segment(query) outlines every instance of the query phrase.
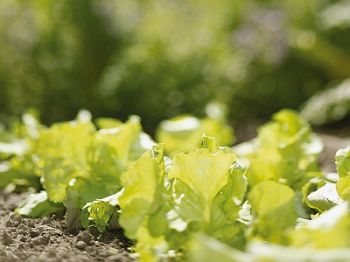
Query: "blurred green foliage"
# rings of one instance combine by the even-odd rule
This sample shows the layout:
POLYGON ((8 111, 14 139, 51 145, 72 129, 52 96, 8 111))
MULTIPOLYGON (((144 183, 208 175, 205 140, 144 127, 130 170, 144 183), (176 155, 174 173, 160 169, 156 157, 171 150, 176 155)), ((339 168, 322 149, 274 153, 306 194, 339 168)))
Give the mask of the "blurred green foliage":
POLYGON ((313 0, 260 1, 256 0, 142 0, 103 0, 62 0, 58 1, 42 0, 31 1, 17 0, 1 0, 0 8, 0 121, 6 121, 6 115, 19 115, 29 107, 38 108, 45 123, 72 118, 80 108, 87 108, 96 115, 125 119, 127 115, 136 114, 141 115, 146 131, 153 131, 158 121, 183 113, 191 113, 200 117, 204 116, 204 106, 211 101, 221 101, 229 106, 230 121, 234 122, 258 118, 265 118, 282 107, 298 108, 309 97, 328 86, 329 82, 340 81, 350 76, 350 5, 347 1, 313 0))

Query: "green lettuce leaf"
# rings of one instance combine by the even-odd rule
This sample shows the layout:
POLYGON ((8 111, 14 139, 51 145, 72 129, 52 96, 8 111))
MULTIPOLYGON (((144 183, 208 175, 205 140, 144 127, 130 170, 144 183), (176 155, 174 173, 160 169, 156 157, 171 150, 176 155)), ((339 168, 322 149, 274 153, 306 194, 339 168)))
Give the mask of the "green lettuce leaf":
POLYGON ((124 188, 119 198, 119 205, 121 209, 119 224, 124 228, 126 236, 137 240, 136 250, 140 253, 141 258, 145 261, 149 260, 151 261, 160 254, 167 250, 167 246, 164 237, 168 229, 166 217, 167 207, 165 195, 164 173, 165 175, 164 164, 163 149, 157 145, 150 151, 144 153, 142 157, 135 162, 130 164, 128 168, 121 176, 121 182, 124 188))
POLYGON ((123 124, 123 122, 117 119, 109 118, 98 118, 94 121, 99 129, 108 129, 117 127, 123 124))
POLYGON ((36 145, 38 136, 43 128, 37 119, 33 115, 26 113, 22 115, 21 120, 16 120, 12 122, 11 129, 6 135, 0 137, 0 159, 6 160, 0 163, 0 188, 4 188, 8 185, 12 185, 14 189, 18 188, 18 189, 31 187, 37 190, 40 188, 39 178, 35 173, 35 167, 34 162, 36 155, 36 145))
POLYGON ((336 184, 327 182, 322 186, 315 191, 312 192, 307 196, 306 201, 307 205, 321 213, 343 202, 338 193, 336 188, 336 184))
POLYGON ((340 177, 336 185, 336 189, 339 194, 343 199, 350 200, 350 148, 344 148, 346 149, 341 149, 337 151, 336 156, 336 166, 339 177, 340 177))
POLYGON ((343 149, 339 149, 336 154, 335 159, 336 157, 336 163, 337 171, 340 177, 345 177, 349 175, 350 173, 350 148, 347 148, 343 149))
POLYGON ((263 181, 252 188, 248 195, 248 200, 251 205, 252 213, 254 217, 253 226, 253 236, 276 243, 286 243, 285 234, 287 229, 294 227, 298 215, 296 211, 295 196, 296 198, 294 191, 288 186, 272 181, 263 181))
POLYGON ((350 200, 350 176, 345 176, 347 177, 341 177, 338 181, 336 185, 336 188, 338 193, 342 199, 346 200, 350 200))
POLYGON ((233 248, 213 238, 203 234, 197 234, 191 241, 189 247, 189 253, 187 261, 192 262, 210 262, 214 261, 227 262, 248 262, 257 261, 256 257, 251 254, 233 248))
POLYGON ((81 223, 84 228, 88 228, 88 226, 93 225, 101 232, 104 232, 108 226, 115 229, 119 227, 118 219, 119 217, 119 210, 118 206, 120 193, 118 193, 113 195, 100 199, 95 200, 86 204, 83 208, 81 216, 81 223))
POLYGON ((238 245, 242 244, 241 234, 241 225, 238 221, 238 212, 242 203, 245 193, 247 184, 245 178, 245 169, 238 161, 236 157, 230 149, 227 148, 219 149, 211 138, 205 137, 203 142, 204 148, 198 149, 187 154, 181 153, 175 156, 172 164, 169 169, 168 179, 173 180, 173 185, 174 207, 171 213, 171 222, 170 227, 177 231, 182 232, 186 231, 191 233, 199 230, 204 232, 232 245, 238 245))
POLYGON ((249 168, 247 176, 249 184, 253 186, 265 180, 272 180, 281 182, 289 185, 296 189, 301 187, 305 182, 305 173, 313 171, 319 171, 317 163, 318 156, 322 149, 322 144, 319 138, 312 134, 310 127, 306 121, 299 117, 297 113, 291 110, 282 110, 273 116, 272 121, 261 127, 258 131, 258 137, 250 142, 239 145, 234 148, 235 152, 249 163, 249 168))
POLYGON ((34 165, 29 154, 24 156, 16 157, 11 158, 9 161, 5 161, 0 163, 0 189, 4 189, 7 186, 12 185, 16 188, 22 189, 30 187, 36 189, 41 189, 40 178, 34 174, 34 165))
POLYGON ((41 193, 34 193, 30 194, 22 204, 17 208, 15 212, 18 214, 33 218, 36 218, 45 216, 54 213, 61 212, 64 210, 64 206, 61 204, 54 203, 50 201, 49 200, 46 192, 44 191, 39 192, 41 193))
MULTIPOLYGON (((81 195, 81 207, 97 198, 104 197, 116 192, 121 188, 119 178, 121 174, 126 168, 128 161, 132 161, 140 157, 145 150, 151 146, 152 141, 145 145, 140 142, 141 138, 141 128, 139 119, 133 116, 128 122, 115 128, 96 130, 90 121, 78 121, 56 124, 48 129, 43 131, 38 141, 38 145, 37 156, 38 156, 37 167, 38 172, 42 177, 43 185, 47 192, 50 200, 56 202, 64 202, 66 195, 66 191, 72 179, 79 180, 79 183, 74 183, 76 188, 87 188, 93 186, 98 187, 90 193, 81 195), (92 198, 95 192, 96 197, 92 198)), ((85 192, 89 192, 88 188, 85 192)))
POLYGON ((116 128, 99 130, 94 136, 90 144, 85 153, 86 157, 86 162, 84 168, 80 170, 86 173, 82 176, 72 177, 69 181, 69 186, 67 185, 66 189, 67 195, 65 203, 67 207, 66 219, 69 227, 72 229, 78 228, 80 219, 80 211, 86 204, 95 200, 103 198, 118 192, 121 188, 120 176, 125 170, 129 162, 135 161, 148 149, 154 144, 147 136, 147 143, 140 141, 144 138, 138 117, 131 117, 129 121, 116 128))
POLYGON ((345 262, 349 260, 350 254, 350 249, 346 248, 324 249, 317 249, 307 246, 300 247, 286 246, 277 245, 264 242, 251 242, 247 248, 248 253, 257 259, 250 261, 254 261, 285 262, 345 262))
POLYGON ((95 129, 91 122, 81 122, 76 121, 72 122, 55 124, 51 127, 43 131, 38 140, 37 155, 38 159, 37 166, 38 173, 42 178, 44 188, 47 192, 50 200, 57 203, 64 202, 69 181, 73 178, 81 176, 87 176, 87 155, 86 153, 93 139, 95 129))
POLYGON ((262 261, 277 262, 345 262, 349 260, 350 254, 350 248, 318 249, 310 247, 298 247, 277 245, 263 242, 254 241, 248 244, 246 251, 243 252, 228 246, 223 243, 205 235, 199 235, 193 239, 189 248, 189 255, 186 261, 197 262, 209 262, 213 261, 234 262, 260 262, 262 261))
POLYGON ((350 220, 348 202, 343 202, 315 217, 311 220, 302 220, 295 231, 291 231, 289 235, 291 244, 295 246, 303 247, 307 246, 308 247, 324 249, 325 248, 341 248, 350 247, 350 237, 348 233, 350 229, 350 220))
POLYGON ((201 119, 188 115, 183 115, 167 120, 161 122, 157 130, 156 137, 157 135, 157 141, 164 144, 164 148, 166 153, 173 156, 178 153, 182 152, 187 153, 194 149, 199 148, 204 134, 209 136, 216 137, 217 143, 221 146, 232 145, 234 141, 234 136, 233 129, 227 125, 225 121, 221 119, 216 119, 209 117, 201 119))

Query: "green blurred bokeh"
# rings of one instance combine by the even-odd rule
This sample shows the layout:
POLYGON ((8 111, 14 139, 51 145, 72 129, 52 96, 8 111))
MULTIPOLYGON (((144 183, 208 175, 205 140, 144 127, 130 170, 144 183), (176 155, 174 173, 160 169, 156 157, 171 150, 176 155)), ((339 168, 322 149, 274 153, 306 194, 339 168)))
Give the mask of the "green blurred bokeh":
POLYGON ((257 119, 265 119, 282 107, 298 108, 313 94, 350 76, 350 5, 348 1, 304 0, 267 1, 249 0, 94 0, 38 0, 34 1, 16 0, 0 0, 0 122, 6 122, 9 116, 22 114, 27 108, 37 108, 44 123, 72 119, 81 107, 92 111, 94 116, 106 116, 124 119, 131 114, 141 115, 146 130, 152 133, 159 120, 188 112, 202 117, 206 103, 218 100, 228 105, 231 124, 238 124, 257 119))

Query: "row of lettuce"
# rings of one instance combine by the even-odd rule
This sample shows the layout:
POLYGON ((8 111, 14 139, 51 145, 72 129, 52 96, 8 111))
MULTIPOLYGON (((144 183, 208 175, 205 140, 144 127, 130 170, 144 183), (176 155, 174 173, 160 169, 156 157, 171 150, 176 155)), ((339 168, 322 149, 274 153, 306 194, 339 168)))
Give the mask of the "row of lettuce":
POLYGON ((233 131, 218 113, 201 119, 190 116, 183 116, 161 122, 156 135, 158 143, 142 131, 139 117, 133 116, 125 123, 114 119, 100 118, 92 121, 89 112, 82 111, 74 121, 54 124, 50 127, 44 126, 30 114, 26 114, 9 129, 0 128, 0 187, 7 191, 30 191, 29 197, 15 212, 30 217, 39 217, 58 212, 64 212, 69 229, 96 227, 100 232, 121 227, 128 238, 135 240, 133 251, 140 261, 178 260, 199 261, 278 261, 347 261, 350 257, 350 208, 347 200, 350 196, 350 149, 339 150, 336 156, 337 173, 323 173, 318 166, 318 157, 322 149, 322 143, 304 120, 291 110, 283 110, 273 116, 272 120, 259 128, 257 138, 230 148, 234 140, 233 131))

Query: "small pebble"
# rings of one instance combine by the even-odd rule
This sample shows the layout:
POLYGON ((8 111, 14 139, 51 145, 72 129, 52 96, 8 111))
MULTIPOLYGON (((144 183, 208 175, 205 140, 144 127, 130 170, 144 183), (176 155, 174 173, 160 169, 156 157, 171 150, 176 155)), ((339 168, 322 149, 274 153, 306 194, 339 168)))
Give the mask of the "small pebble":
POLYGON ((41 235, 41 240, 44 245, 48 244, 50 240, 50 236, 48 235, 43 235, 42 237, 41 235))
POLYGON ((79 241, 76 243, 76 247, 81 250, 84 250, 87 246, 87 244, 83 241, 79 241))
POLYGON ((34 245, 47 245, 49 243, 50 239, 51 238, 47 235, 42 235, 44 236, 40 236, 34 239, 33 241, 34 245))
POLYGON ((78 234, 77 239, 78 241, 82 241, 86 243, 87 244, 89 244, 92 239, 92 235, 87 231, 82 231, 82 232, 78 234))
POLYGON ((104 250, 103 250, 99 252, 99 255, 102 257, 106 257, 110 256, 109 252, 107 252, 104 250))
POLYGON ((87 252, 90 253, 94 253, 95 251, 94 247, 90 246, 89 245, 86 249, 87 252))

